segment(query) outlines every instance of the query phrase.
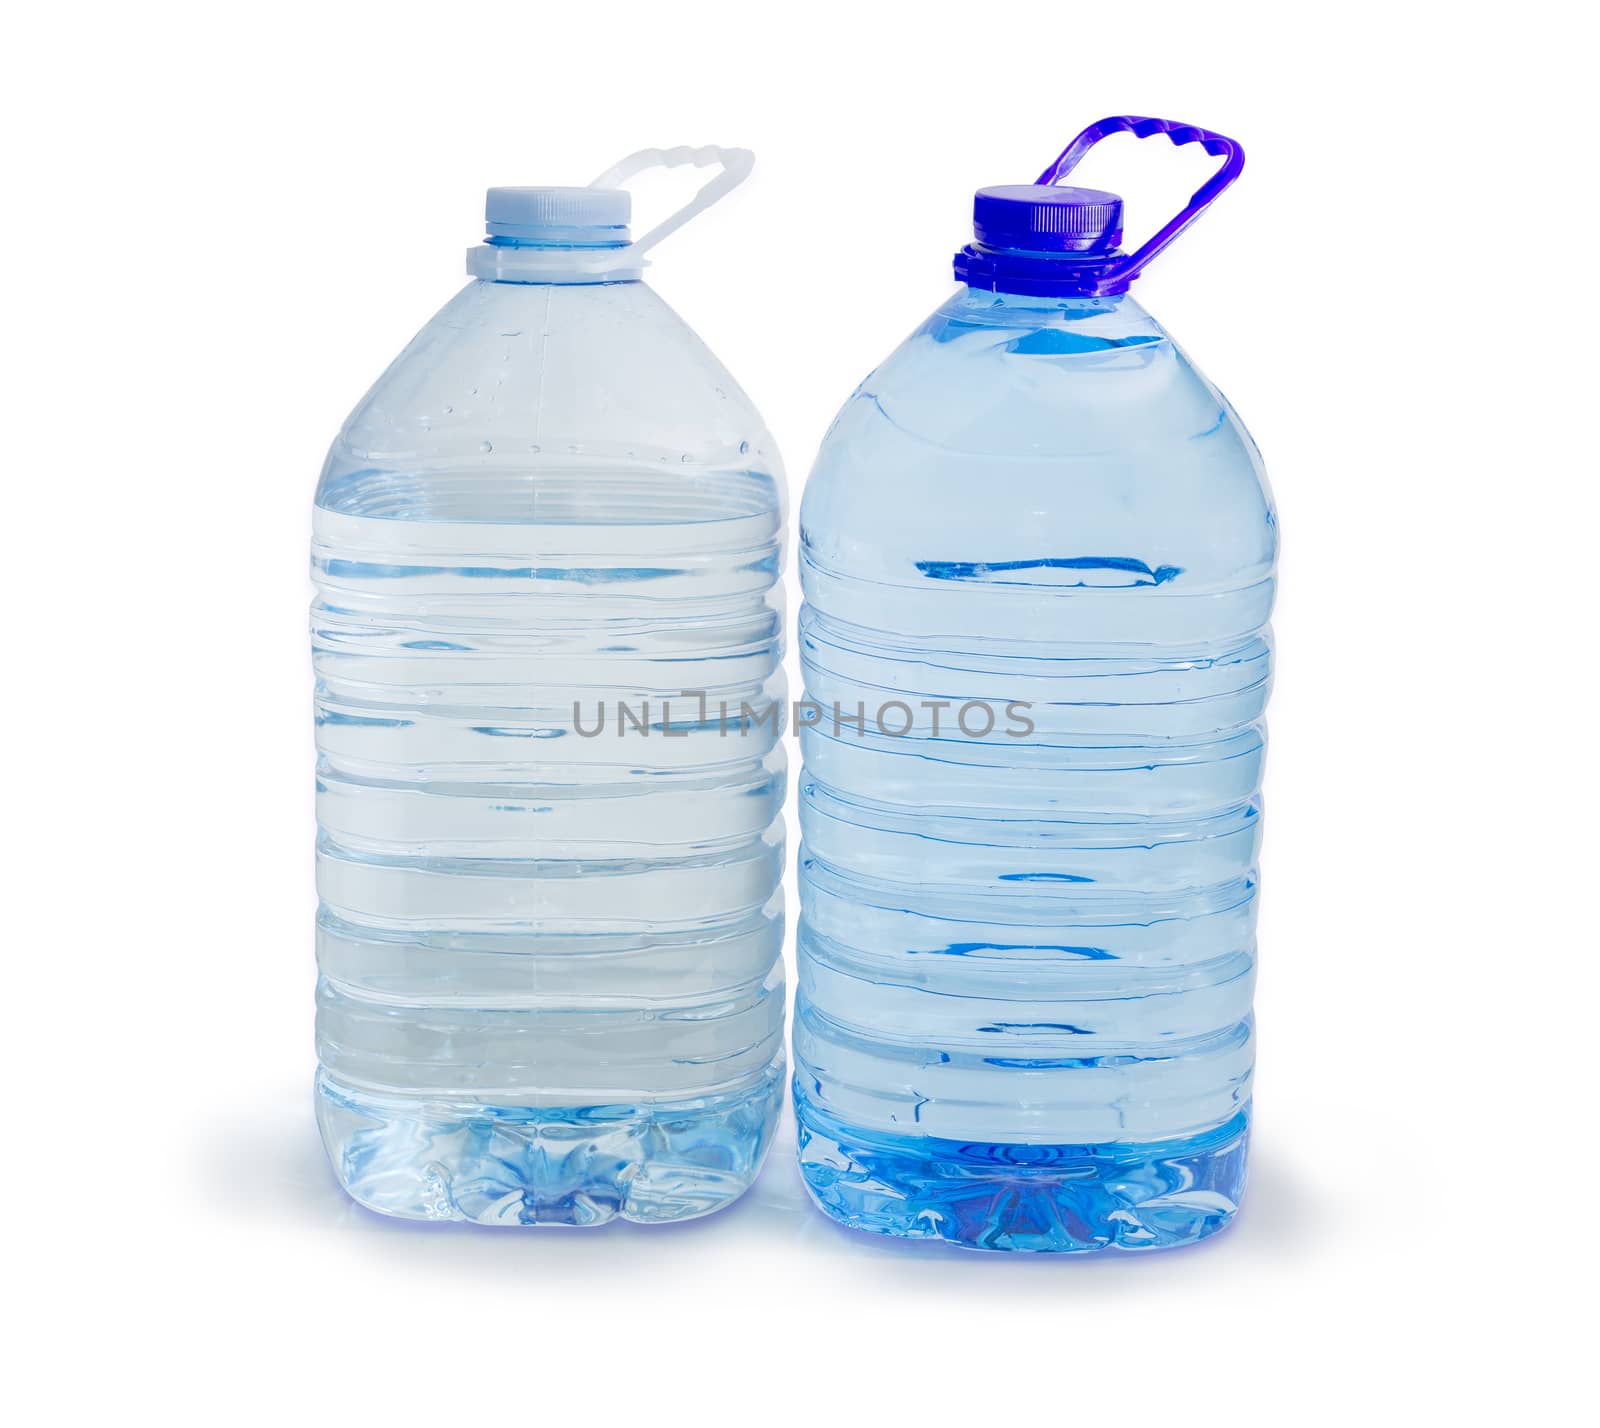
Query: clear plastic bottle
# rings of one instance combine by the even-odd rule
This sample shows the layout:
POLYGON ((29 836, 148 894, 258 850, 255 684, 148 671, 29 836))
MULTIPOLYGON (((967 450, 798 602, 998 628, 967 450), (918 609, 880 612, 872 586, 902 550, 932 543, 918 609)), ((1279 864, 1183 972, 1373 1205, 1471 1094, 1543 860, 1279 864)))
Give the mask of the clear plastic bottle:
POLYGON ((801 522, 801 654, 811 721, 801 732, 801 908, 794 1080, 803 1174, 820 1206, 851 1227, 981 1248, 1060 1251, 1167 1246, 1201 1238, 1229 1222, 1243 1189, 1252 1063, 1256 861, 1277 531, 1259 455, 1229 406, 1126 290, 1146 261, 1238 174, 1243 155, 1223 136, 1155 120, 1123 117, 1088 129, 1035 184, 981 191, 975 202, 976 243, 956 256, 963 285, 855 393, 827 435, 805 492, 801 522), (1119 129, 1201 144, 1225 163, 1184 212, 1132 257, 1120 252, 1121 202, 1114 194, 1055 186, 1096 140, 1119 129))
POLYGON ((782 751, 769 709, 780 705, 782 469, 760 417, 712 354, 640 278, 644 252, 749 172, 744 151, 678 149, 638 153, 586 189, 491 189, 487 243, 468 254, 474 280, 429 322, 357 407, 331 449, 315 501, 313 634, 318 730, 318 1119, 335 1172, 354 1199, 390 1215, 509 1224, 677 1220, 717 1210, 748 1187, 768 1146, 783 1084, 782 751), (643 239, 629 242, 627 177, 657 163, 722 166, 692 204, 643 239))

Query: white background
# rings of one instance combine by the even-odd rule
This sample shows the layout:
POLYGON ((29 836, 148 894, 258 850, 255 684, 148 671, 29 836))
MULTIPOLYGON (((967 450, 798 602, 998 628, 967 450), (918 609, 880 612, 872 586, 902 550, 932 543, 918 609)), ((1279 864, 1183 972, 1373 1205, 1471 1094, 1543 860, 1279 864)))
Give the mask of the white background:
MULTIPOLYGON (((324 1423, 844 1423, 1024 1418, 1054 1423, 1571 1422, 1595 1273, 1595 462, 1591 82, 1575 6, 1204 4, 532 4, 73 5, 12 16, 5 48, 4 496, 7 597, 6 1218, 17 1422, 324 1423), (660 251, 650 278, 730 366, 770 422, 798 491, 822 430, 859 378, 945 296, 975 186, 1030 180, 1084 123, 1127 111, 1192 120, 1243 141, 1246 176, 1142 281, 1139 296, 1232 398, 1267 455, 1285 531, 1263 900, 1258 1126, 1248 1206, 1228 1234, 1186 1253, 1086 1260, 979 1256, 881 1242, 835 1228, 803 1203, 787 1124, 758 1187, 724 1215, 677 1229, 527 1232, 389 1224, 343 1202, 322 1162, 312 1119, 312 832, 306 552, 311 494, 326 445, 370 380, 459 283, 489 183, 581 183, 638 146, 718 142, 757 150, 756 178, 660 251)), ((1130 238, 1156 226, 1210 167, 1197 149, 1114 140, 1080 171, 1128 197, 1130 238)))

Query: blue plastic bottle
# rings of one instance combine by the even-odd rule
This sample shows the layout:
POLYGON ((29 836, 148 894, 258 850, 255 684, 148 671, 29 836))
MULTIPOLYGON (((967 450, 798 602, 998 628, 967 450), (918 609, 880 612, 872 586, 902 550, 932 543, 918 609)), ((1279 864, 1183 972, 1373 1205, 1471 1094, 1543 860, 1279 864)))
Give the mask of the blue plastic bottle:
POLYGON ((491 189, 487 243, 468 254, 473 279, 418 335, 353 412, 330 452, 315 503, 313 636, 318 726, 318 1119, 338 1179, 361 1204, 397 1216, 510 1224, 677 1220, 717 1210, 749 1186, 768 1144, 784 1083, 781 877, 784 764, 772 710, 783 703, 778 579, 783 512, 781 467, 763 423, 727 372, 641 278, 644 252, 749 172, 744 151, 677 149, 636 154, 586 189, 491 189), (627 177, 660 163, 723 166, 689 206, 638 242, 629 242, 627 177))
POLYGON ((801 649, 810 724, 802 729, 800 978, 794 1033, 801 1166, 812 1195, 832 1217, 857 1228, 978 1248, 1053 1251, 1156 1248, 1198 1240, 1229 1223, 1244 1187, 1254 1035, 1251 1011, 1261 783, 1277 527, 1258 452, 1228 404, 1127 291, 1146 262, 1239 174, 1242 152, 1222 135, 1152 119, 1113 118, 1088 129, 1034 184, 983 190, 975 197, 975 241, 955 258, 962 285, 854 394, 827 435, 804 495, 801 524, 801 649), (1120 129, 1200 145, 1225 162, 1188 208, 1131 257, 1119 250, 1122 203, 1114 194, 1055 186, 1097 140, 1120 129))

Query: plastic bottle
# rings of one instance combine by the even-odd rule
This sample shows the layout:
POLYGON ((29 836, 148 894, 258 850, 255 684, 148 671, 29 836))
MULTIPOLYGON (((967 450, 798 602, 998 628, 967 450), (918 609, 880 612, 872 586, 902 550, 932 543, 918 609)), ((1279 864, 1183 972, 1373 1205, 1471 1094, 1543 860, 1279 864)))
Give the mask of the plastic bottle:
POLYGON ((718 361, 641 278, 644 252, 749 173, 744 150, 641 151, 586 188, 490 189, 487 243, 468 253, 472 281, 428 323, 357 407, 332 447, 315 500, 313 633, 318 731, 318 1120, 343 1187, 362 1204, 395 1216, 508 1224, 678 1220, 717 1210, 749 1186, 768 1145, 784 1082, 781 871, 784 760, 770 708, 783 702, 779 568, 784 505, 780 462, 759 416, 718 361), (627 178, 649 166, 721 165, 693 202, 642 240, 629 242, 627 178))
POLYGON ((857 1228, 978 1248, 1053 1251, 1153 1248, 1201 1239, 1230 1221, 1243 1188, 1250 1106, 1256 862, 1277 531, 1259 455, 1229 405, 1127 291, 1148 260, 1239 174, 1239 145, 1205 130, 1144 118, 1112 118, 1087 129, 1034 184, 979 191, 973 243, 955 258, 962 287, 860 386, 828 433, 803 497, 801 655, 812 720, 802 733, 799 977, 794 1036, 801 1165, 812 1195, 832 1217, 857 1228), (1122 202, 1114 194, 1055 186, 1098 139, 1119 130, 1198 143, 1224 163, 1183 212, 1131 257, 1119 250, 1122 202))

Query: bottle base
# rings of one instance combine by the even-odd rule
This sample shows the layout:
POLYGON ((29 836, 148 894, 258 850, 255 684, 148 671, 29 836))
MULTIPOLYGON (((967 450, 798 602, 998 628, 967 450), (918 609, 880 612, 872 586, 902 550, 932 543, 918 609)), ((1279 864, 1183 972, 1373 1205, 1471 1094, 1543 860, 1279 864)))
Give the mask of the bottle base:
POLYGON ((779 1057, 752 1086, 730 1094, 664 1103, 578 1107, 503 1107, 360 1091, 319 1070, 316 1085, 317 1117, 325 1147, 342 1188, 358 1203, 381 1214, 410 1219, 500 1225, 596 1226, 617 1218, 642 1223, 666 1223, 708 1215, 737 1199, 753 1182, 768 1149, 782 1098, 785 1065, 779 1057))
POLYGON ((911 1239, 937 1240, 968 1249, 1059 1253, 1170 1248, 1198 1241, 1223 1229, 1235 1215, 1244 1188, 1249 1124, 1247 1108, 1216 1129, 1191 1138, 1147 1143, 1123 1142, 1089 1145, 986 1144, 858 1131, 819 1111, 797 1084, 795 1094, 801 1170, 811 1197, 831 1217, 850 1228, 911 1239))

